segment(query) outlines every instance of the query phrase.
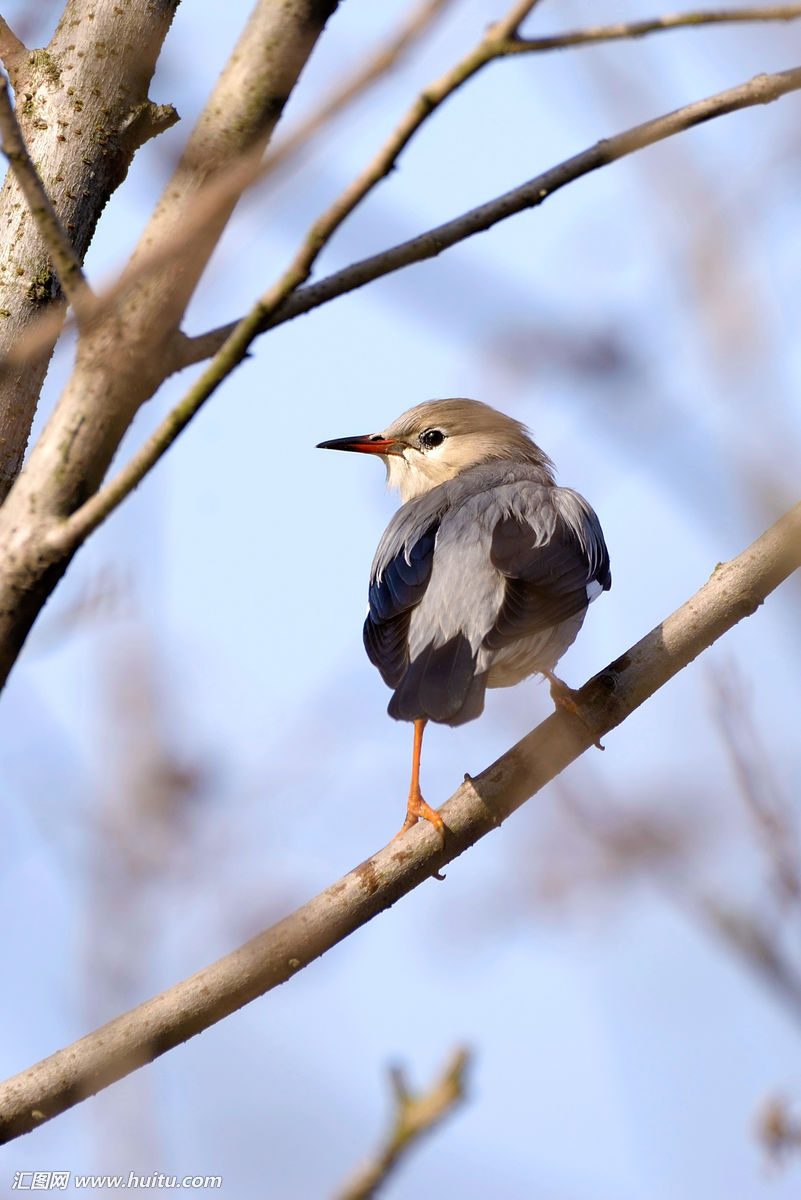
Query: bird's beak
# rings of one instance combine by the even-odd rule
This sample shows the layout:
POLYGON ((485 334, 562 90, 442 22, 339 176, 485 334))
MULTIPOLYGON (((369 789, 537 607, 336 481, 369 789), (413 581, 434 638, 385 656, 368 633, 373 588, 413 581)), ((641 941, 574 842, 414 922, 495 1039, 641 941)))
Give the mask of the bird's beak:
POLYGON ((406 444, 394 439, 389 439, 379 435, 365 435, 328 440, 318 444, 316 448, 330 449, 382 455, 402 455, 406 444))

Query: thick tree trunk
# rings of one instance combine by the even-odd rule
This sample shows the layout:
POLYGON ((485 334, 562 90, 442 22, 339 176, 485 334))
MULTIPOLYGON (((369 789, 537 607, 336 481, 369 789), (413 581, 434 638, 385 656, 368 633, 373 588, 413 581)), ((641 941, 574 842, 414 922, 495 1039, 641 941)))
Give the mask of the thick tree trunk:
MULTIPOLYGON (((48 47, 14 55, 8 67, 16 98, 16 113, 30 154, 57 212, 82 260, 103 208, 124 178, 138 145, 177 120, 174 108, 151 104, 147 93, 157 58, 179 0, 130 0, 124 5, 108 0, 70 0, 48 47)), ((59 284, 34 221, 10 170, 0 193, 0 221, 4 251, 0 267, 0 355, 7 356, 43 311, 61 302, 59 284)), ((15 364, 0 375, 0 502, 19 473, 53 343, 15 364)))
MULTIPOLYGON (((170 242, 190 219, 201 188, 228 172, 243 157, 262 153, 304 64, 337 0, 259 0, 140 242, 129 269, 127 290, 80 337, 74 371, 22 474, 18 476, 0 511, 0 682, 2 686, 36 616, 69 563, 78 543, 66 546, 59 534, 65 518, 98 488, 121 439, 137 411, 172 370, 174 348, 184 310, 239 195, 228 192, 205 221, 178 264, 169 256, 170 242)), ((83 56, 97 55, 100 68, 110 52, 107 43, 100 49, 95 27, 75 0, 59 26, 60 33, 78 23, 83 56)), ((128 85, 120 81, 136 75, 132 65, 128 73, 115 71, 93 119, 102 119, 107 91, 120 106, 128 85)), ((145 81, 151 75, 142 67, 138 42, 121 35, 113 44, 116 54, 129 57, 145 81)), ((25 415, 18 418, 17 452, 21 456, 36 401, 32 384, 25 415)), ((61 102, 67 67, 79 53, 73 45, 64 49, 57 82, 50 81, 61 102)), ((44 179, 50 190, 55 182, 54 171, 67 176, 67 166, 56 156, 44 179)), ((75 141, 69 152, 81 159, 83 144, 75 141)), ((102 131, 102 142, 109 143, 108 120, 102 131)), ((118 175, 128 162, 116 155, 118 175)), ((72 220, 61 204, 60 216, 72 220)))

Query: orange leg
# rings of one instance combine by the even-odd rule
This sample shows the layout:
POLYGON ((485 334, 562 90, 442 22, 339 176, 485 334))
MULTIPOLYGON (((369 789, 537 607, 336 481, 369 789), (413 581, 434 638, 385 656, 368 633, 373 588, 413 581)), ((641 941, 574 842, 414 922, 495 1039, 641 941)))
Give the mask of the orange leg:
POLYGON ((414 738, 412 772, 406 819, 396 837, 400 837, 422 817, 431 822, 439 832, 444 842, 444 822, 438 813, 427 804, 421 793, 419 783, 420 762, 423 734, 427 719, 417 719, 414 723, 414 738))
MULTIPOLYGON (((589 728, 576 698, 577 693, 551 672, 543 671, 542 673, 549 681, 552 700, 557 707, 561 707, 580 719, 585 726, 589 728)), ((594 744, 600 749, 604 749, 599 738, 594 744)))

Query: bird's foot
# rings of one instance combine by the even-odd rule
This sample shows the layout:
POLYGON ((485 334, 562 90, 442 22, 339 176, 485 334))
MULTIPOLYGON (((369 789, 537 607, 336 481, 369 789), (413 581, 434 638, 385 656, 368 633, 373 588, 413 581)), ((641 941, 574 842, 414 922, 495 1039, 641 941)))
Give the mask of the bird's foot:
POLYGON ((437 811, 429 806, 418 789, 410 792, 407 807, 407 814, 403 825, 393 840, 399 838, 409 829, 416 824, 420 816, 428 821, 437 829, 444 847, 445 837, 445 826, 443 820, 437 811))
MULTIPOLYGON (((579 719, 592 732, 578 702, 578 693, 572 689, 563 681, 549 672, 544 672, 545 676, 548 680, 550 685, 550 693, 555 705, 564 709, 579 719)), ((594 740, 594 745, 602 751, 604 748, 599 738, 594 740)))

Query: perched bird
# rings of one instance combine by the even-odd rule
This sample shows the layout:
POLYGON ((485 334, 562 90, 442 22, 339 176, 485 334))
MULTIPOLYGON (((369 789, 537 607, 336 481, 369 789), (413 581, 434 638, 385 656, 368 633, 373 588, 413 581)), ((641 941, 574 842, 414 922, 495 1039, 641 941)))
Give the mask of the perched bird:
POLYGON ((597 515, 577 492, 555 485, 552 462, 518 421, 469 398, 424 402, 401 415, 381 433, 324 441, 318 447, 379 455, 386 466, 388 488, 399 487, 402 503, 380 541, 371 569, 368 612, 363 633, 367 654, 393 692, 387 711, 393 718, 414 722, 413 768, 406 818, 398 837, 424 816, 444 835, 442 817, 424 801, 418 785, 423 729, 429 720, 457 726, 481 715, 486 687, 507 687, 538 671, 550 681, 554 702, 579 713, 570 689, 552 674, 556 663, 577 636, 590 602, 611 586, 609 557, 597 515))

